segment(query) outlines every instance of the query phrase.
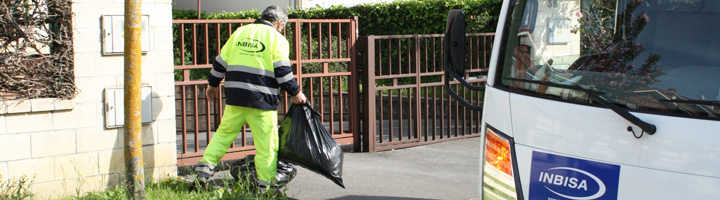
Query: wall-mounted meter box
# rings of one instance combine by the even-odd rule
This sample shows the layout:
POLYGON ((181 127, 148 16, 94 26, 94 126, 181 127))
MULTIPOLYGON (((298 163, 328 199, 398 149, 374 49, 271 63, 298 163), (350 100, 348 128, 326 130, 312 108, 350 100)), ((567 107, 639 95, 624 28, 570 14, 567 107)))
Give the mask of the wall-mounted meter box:
MULTIPOLYGON (((124 126, 124 88, 106 88, 105 91, 105 105, 104 105, 106 128, 118 128, 124 126)), ((141 91, 141 116, 143 124, 153 122, 152 103, 152 90, 150 86, 142 86, 141 91)))
MULTIPOLYGON (((102 33, 102 55, 122 55, 124 52, 124 15, 103 15, 101 20, 102 22, 101 35, 102 33)), ((141 18, 141 45, 142 53, 144 54, 148 52, 150 43, 149 38, 149 15, 143 15, 141 18)))
POLYGON ((570 40, 571 35, 570 32, 570 19, 560 18, 548 18, 548 44, 567 44, 570 40))

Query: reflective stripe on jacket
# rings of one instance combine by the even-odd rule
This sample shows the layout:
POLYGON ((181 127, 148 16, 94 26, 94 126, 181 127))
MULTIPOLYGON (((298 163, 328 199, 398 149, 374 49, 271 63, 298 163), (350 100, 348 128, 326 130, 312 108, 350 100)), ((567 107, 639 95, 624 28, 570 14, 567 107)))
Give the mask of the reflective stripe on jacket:
POLYGON ((299 88, 293 75, 289 55, 289 44, 286 38, 269 23, 262 20, 258 20, 251 24, 243 26, 235 31, 221 49, 221 53, 216 57, 208 79, 210 86, 217 87, 224 78, 225 81, 226 104, 255 108, 265 110, 276 110, 279 103, 280 87, 293 97, 299 92, 299 88))

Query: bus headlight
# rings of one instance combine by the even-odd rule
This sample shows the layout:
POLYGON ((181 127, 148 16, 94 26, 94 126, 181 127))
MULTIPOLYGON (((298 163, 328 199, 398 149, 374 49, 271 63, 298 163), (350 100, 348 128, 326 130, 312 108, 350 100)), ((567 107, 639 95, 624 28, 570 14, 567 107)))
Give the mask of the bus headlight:
POLYGON ((509 140, 498 134, 491 128, 486 129, 485 139, 483 171, 483 184, 482 188, 483 192, 483 199, 517 199, 516 185, 513 171, 512 148, 509 140))

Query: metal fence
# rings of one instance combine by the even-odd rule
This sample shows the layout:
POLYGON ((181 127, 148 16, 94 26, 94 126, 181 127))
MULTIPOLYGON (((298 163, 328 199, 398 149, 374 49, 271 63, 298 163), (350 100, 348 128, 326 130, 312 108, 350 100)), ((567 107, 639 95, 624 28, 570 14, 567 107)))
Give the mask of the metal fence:
MULTIPOLYGON (((290 43, 293 72, 308 100, 322 114, 321 120, 340 144, 354 144, 355 150, 378 151, 422 145, 450 140, 479 136, 481 112, 469 110, 459 104, 447 94, 444 84, 444 65, 443 34, 374 36, 363 37, 363 52, 357 52, 357 18, 351 19, 291 19, 283 33, 290 43), (363 60, 362 70, 358 70, 358 60, 363 60), (362 71, 362 88, 358 83, 362 71)), ((199 161, 212 135, 219 125, 224 105, 224 96, 210 102, 204 95, 207 87, 206 77, 216 55, 234 29, 253 22, 255 20, 173 20, 174 38, 178 166, 193 165, 199 161)), ((488 64, 494 38, 492 33, 467 33, 466 79, 474 85, 485 84, 488 64)), ((252 130, 245 126, 223 159, 227 160, 236 159, 255 153, 252 138, 252 130)), ((471 91, 459 86, 459 82, 451 80, 451 87, 472 104, 482 104, 482 92, 471 91)), ((289 104, 287 96, 283 95, 283 100, 278 110, 279 120, 283 119, 289 104)))
MULTIPOLYGON (((363 80, 363 151, 377 151, 421 145, 450 140, 479 136, 480 128, 481 112, 468 109, 460 105, 447 94, 444 84, 444 67, 443 34, 434 34, 430 35, 406 35, 372 36, 363 37, 363 50, 365 65, 362 72, 363 80)), ((467 35, 466 65, 469 73, 465 77, 472 85, 485 85, 486 77, 494 33, 472 33, 467 35)), ((483 93, 459 87, 459 82, 451 80, 451 87, 471 103, 478 105, 482 104, 483 93)))
MULTIPOLYGON (((359 114, 357 66, 356 61, 357 17, 352 19, 290 19, 283 33, 290 43, 291 53, 290 57, 296 79, 311 103, 322 115, 321 119, 340 144, 359 143, 359 114)), ((204 94, 207 87, 206 77, 215 56, 219 54, 220 49, 234 29, 253 22, 255 20, 173 20, 175 72, 178 166, 191 165, 199 161, 208 143, 219 124, 224 106, 224 96, 213 101, 208 101, 204 94)), ((252 141, 252 131, 246 125, 232 145, 223 160, 236 159, 255 153, 252 141)), ((283 101, 277 110, 282 120, 290 103, 286 95, 282 95, 283 101)), ((222 86, 219 93, 223 95, 222 86)))

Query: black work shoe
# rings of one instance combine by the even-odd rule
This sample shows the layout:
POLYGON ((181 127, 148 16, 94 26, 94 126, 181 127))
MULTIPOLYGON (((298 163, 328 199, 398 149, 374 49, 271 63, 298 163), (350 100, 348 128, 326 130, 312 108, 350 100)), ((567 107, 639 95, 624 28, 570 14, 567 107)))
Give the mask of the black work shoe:
POLYGON ((196 178, 201 184, 207 184, 214 174, 214 170, 215 166, 209 163, 199 162, 196 168, 197 175, 196 178))

